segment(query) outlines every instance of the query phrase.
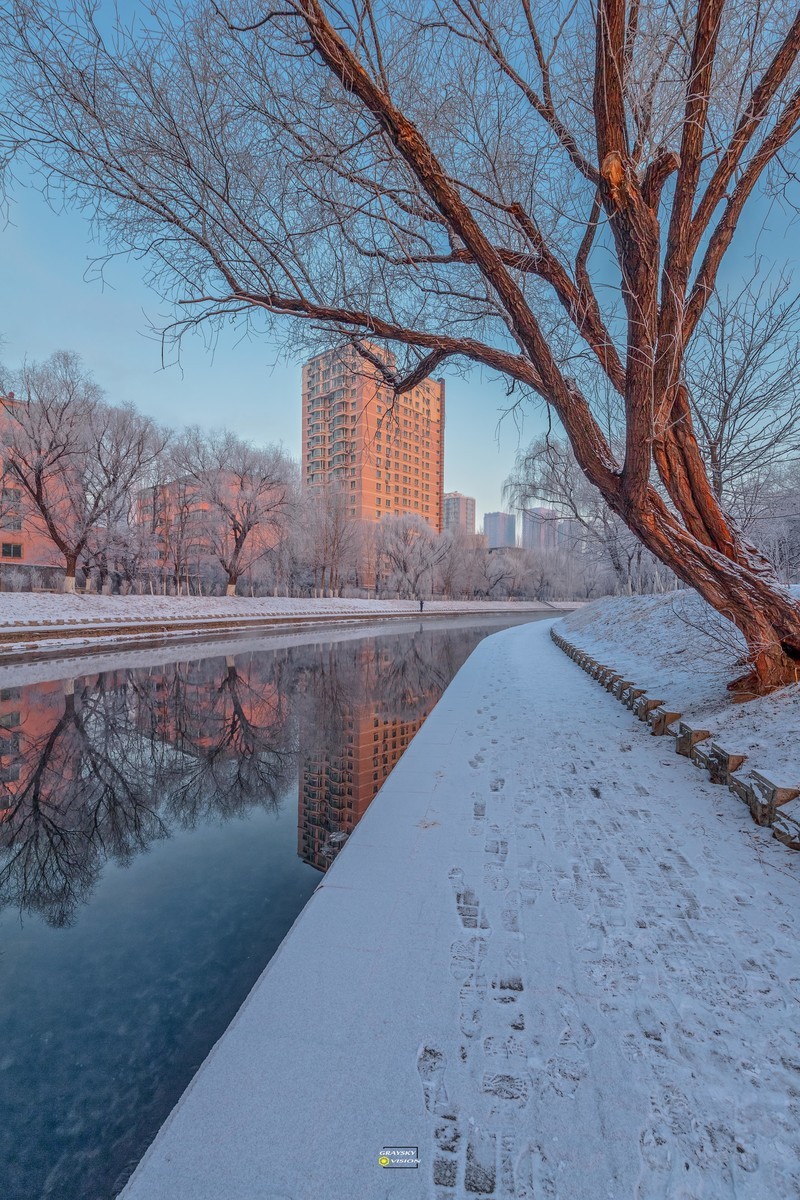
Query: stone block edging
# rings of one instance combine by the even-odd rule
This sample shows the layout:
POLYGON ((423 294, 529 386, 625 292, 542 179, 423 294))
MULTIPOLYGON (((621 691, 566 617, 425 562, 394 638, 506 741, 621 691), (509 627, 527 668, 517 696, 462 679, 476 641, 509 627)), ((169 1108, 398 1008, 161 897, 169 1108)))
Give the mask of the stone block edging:
POLYGON ((570 642, 551 625, 550 635, 554 643, 584 670, 637 716, 639 720, 648 724, 652 735, 672 737, 676 753, 685 756, 698 768, 707 772, 710 782, 723 785, 747 805, 755 823, 772 828, 773 836, 792 850, 800 850, 800 786, 780 786, 759 771, 741 772, 748 756, 728 750, 712 739, 712 731, 692 726, 682 719, 682 714, 671 709, 665 700, 648 697, 645 690, 609 666, 600 663, 587 653, 570 642))

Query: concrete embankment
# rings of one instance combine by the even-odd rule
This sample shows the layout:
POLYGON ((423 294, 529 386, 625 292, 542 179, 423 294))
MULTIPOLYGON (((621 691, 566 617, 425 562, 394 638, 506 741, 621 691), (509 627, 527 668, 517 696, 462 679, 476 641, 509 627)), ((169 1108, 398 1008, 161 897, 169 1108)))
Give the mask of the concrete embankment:
POLYGON ((506 630, 483 641, 453 681, 159 1134, 123 1193, 124 1200, 459 1200, 702 1195, 787 1198, 799 1194, 800 1133, 786 1098, 794 1094, 800 966, 796 928, 800 881, 786 871, 788 852, 752 826, 733 799, 703 780, 687 762, 660 753, 658 741, 570 662, 550 641, 548 621, 506 630))
MULTIPOLYGON (((502 615, 514 618, 553 611, 554 605, 515 602, 506 604, 429 602, 421 612, 416 604, 394 604, 362 602, 311 601, 306 611, 282 610, 276 604, 276 611, 250 615, 245 607, 237 613, 235 600, 231 615, 214 614, 206 617, 195 613, 185 619, 176 616, 140 613, 125 614, 125 598, 120 598, 120 616, 104 614, 101 620, 86 616, 77 621, 73 613, 62 619, 19 620, 0 625, 0 663, 14 662, 30 656, 52 657, 105 642, 120 648, 132 646, 162 644, 167 641, 217 637, 224 635, 256 634, 310 627, 335 627, 356 622, 380 622, 407 621, 412 617, 424 620, 469 615, 477 617, 502 615)), ((561 605, 558 609, 568 612, 570 605, 561 605)))

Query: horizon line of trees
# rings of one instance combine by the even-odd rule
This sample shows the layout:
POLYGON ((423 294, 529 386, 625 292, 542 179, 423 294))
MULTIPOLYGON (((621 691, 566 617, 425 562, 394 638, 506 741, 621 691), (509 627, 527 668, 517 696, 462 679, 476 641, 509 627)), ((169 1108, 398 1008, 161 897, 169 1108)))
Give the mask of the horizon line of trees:
MULTIPOLYGON (((518 599, 588 598, 616 590, 665 590, 675 579, 649 555, 621 578, 612 549, 586 534, 593 513, 577 523, 572 543, 548 550, 489 549, 464 531, 438 533, 418 515, 387 517, 375 524, 351 519, 345 493, 335 485, 302 491, 298 466, 280 446, 259 447, 227 430, 167 430, 132 406, 109 403, 76 354, 63 351, 12 372, 0 368, 0 404, 5 415, 2 439, 3 485, 0 494, 0 529, 18 529, 33 523, 63 560, 59 569, 4 562, 1 584, 8 591, 54 582, 63 573, 63 590, 73 592, 80 580, 89 591, 212 594, 224 589, 230 596, 243 587, 252 594, 339 595, 346 591, 418 599, 439 595, 455 598, 518 599)), ((547 499, 572 516, 555 495, 547 499)))
MULTIPOLYGON (((519 452, 503 498, 518 511, 537 503, 550 507, 568 533, 550 550, 490 549, 461 531, 438 534, 419 516, 386 517, 378 524, 351 519, 344 491, 334 485, 303 491, 298 466, 280 446, 259 447, 227 430, 165 429, 130 405, 111 405, 75 354, 64 350, 12 373, 0 368, 0 402, 5 413, 0 529, 18 529, 31 518, 63 559, 63 590, 74 591, 79 576, 90 591, 235 595, 243 585, 251 594, 340 595, 344 592, 419 599, 441 594, 449 598, 590 599, 604 594, 658 592, 680 586, 674 573, 645 548, 586 480, 567 441, 547 434, 519 452)), ((800 378, 795 372, 800 315, 783 282, 770 293, 770 317, 759 324, 747 318, 742 295, 714 307, 714 327, 706 336, 702 368, 710 382, 700 420, 707 433, 718 493, 744 533, 772 560, 784 584, 800 580, 800 378), (763 388, 770 385, 766 365, 777 357, 787 365, 779 396, 764 410, 763 388)), ((4 563, 2 586, 12 590, 52 582, 56 573, 4 563)), ((614 411, 610 404, 606 422, 614 445, 614 411)))

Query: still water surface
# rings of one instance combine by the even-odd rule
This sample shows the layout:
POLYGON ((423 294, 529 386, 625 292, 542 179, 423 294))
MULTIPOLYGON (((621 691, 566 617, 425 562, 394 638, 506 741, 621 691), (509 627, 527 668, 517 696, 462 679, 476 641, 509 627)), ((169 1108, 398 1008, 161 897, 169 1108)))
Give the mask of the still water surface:
POLYGON ((7 1200, 112 1200, 198 1067, 229 1022, 392 767, 457 670, 482 638, 514 622, 490 617, 479 624, 433 622, 415 628, 312 642, 305 636, 215 646, 211 657, 196 645, 180 661, 140 666, 143 654, 120 656, 98 673, 0 689, 0 1088, 3 1116, 0 1126, 0 1194, 7 1200))

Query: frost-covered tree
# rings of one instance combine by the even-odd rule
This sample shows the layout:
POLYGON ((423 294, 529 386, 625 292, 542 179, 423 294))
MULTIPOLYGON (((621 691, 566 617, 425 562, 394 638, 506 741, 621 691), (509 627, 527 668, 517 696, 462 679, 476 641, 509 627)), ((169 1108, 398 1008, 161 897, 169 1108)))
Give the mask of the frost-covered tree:
POLYGON ((685 362, 729 254, 751 251, 769 190, 780 189, 788 200, 772 223, 795 208, 800 97, 800 15, 791 4, 714 0, 675 6, 656 0, 614 0, 535 6, 526 0, 444 1, 376 6, 363 0, 156 1, 145 18, 104 31, 89 0, 3 0, 0 15, 4 104, 0 118, 4 148, 98 220, 111 246, 149 261, 152 281, 179 304, 179 324, 289 321, 297 344, 392 345, 399 357, 385 379, 399 394, 444 364, 480 364, 506 377, 518 394, 541 396, 562 425, 581 470, 611 510, 654 556, 734 622, 746 639, 752 667, 736 686, 745 693, 794 680, 800 670, 800 608, 719 500, 701 452, 685 362), (593 403, 606 386, 618 396, 625 416, 621 446, 611 446, 593 403))
POLYGON ((348 497, 342 484, 335 480, 325 485, 315 486, 304 492, 299 534, 313 580, 313 590, 318 596, 341 595, 343 584, 356 578, 362 540, 360 523, 350 518, 348 497))
POLYGON ((138 488, 165 445, 166 436, 152 421, 129 406, 115 407, 104 402, 101 391, 74 353, 58 352, 42 363, 28 363, 0 384, 5 396, 0 402, 9 416, 5 461, 7 478, 17 484, 31 508, 36 511, 50 538, 65 559, 64 591, 75 590, 76 570, 94 535, 109 522, 114 522, 127 498, 138 488))
POLYGON ((225 571, 227 595, 234 596, 239 577, 271 551, 278 542, 282 525, 288 513, 294 470, 286 454, 278 447, 257 447, 227 430, 206 432, 192 426, 176 443, 174 460, 179 472, 177 483, 186 492, 194 526, 194 541, 213 557, 225 571))
POLYGON ((428 523, 414 513, 399 517, 383 517, 377 529, 378 557, 388 588, 402 598, 424 599, 431 591, 435 570, 449 552, 447 540, 439 536, 428 523))

